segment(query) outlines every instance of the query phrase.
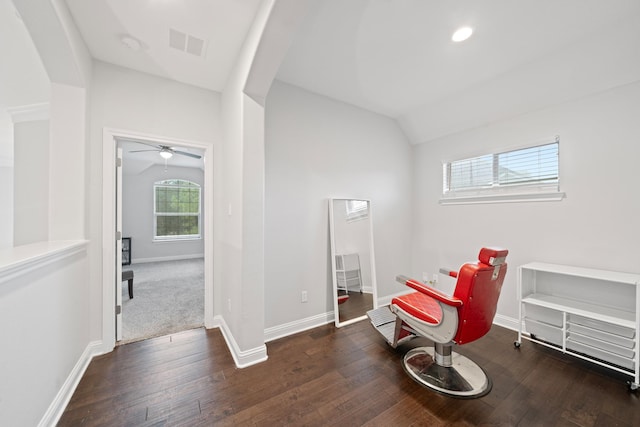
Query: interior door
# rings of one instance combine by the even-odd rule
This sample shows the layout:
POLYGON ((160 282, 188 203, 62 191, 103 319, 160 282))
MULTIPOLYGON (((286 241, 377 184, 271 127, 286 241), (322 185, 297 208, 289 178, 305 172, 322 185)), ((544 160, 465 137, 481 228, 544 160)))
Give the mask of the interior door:
POLYGON ((114 290, 115 288, 116 312, 116 341, 120 341, 122 338, 122 255, 122 172, 123 150, 121 147, 117 147, 116 172, 116 258, 116 264, 115 269, 116 273, 114 290))

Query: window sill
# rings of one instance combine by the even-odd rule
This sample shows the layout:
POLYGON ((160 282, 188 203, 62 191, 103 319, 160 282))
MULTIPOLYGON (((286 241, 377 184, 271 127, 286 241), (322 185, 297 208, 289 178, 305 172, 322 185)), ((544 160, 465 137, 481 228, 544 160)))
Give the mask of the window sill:
POLYGON ((50 264, 61 260, 81 252, 85 251, 88 241, 84 240, 74 240, 72 241, 51 241, 41 242, 20 246, 5 250, 0 252, 0 284, 50 264))
POLYGON ((202 240, 201 236, 197 237, 182 238, 168 239, 154 239, 153 238, 152 243, 163 243, 184 242, 189 242, 202 240))
POLYGON ((481 195, 459 196, 447 198, 441 198, 438 202, 442 205, 478 204, 501 203, 517 203, 521 202, 548 201, 560 201, 566 196, 564 192, 542 192, 540 193, 523 193, 501 194, 481 195))

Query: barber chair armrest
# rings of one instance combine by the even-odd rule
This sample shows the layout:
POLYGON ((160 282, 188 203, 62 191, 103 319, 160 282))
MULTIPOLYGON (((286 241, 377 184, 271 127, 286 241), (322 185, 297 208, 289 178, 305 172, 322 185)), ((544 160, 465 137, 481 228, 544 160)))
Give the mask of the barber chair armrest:
POLYGON ((406 285, 447 305, 454 307, 459 307, 463 305, 463 301, 457 298, 449 296, 423 283, 405 276, 401 275, 396 276, 396 280, 401 283, 406 285))
POLYGON ((458 276, 458 272, 456 271, 443 268, 439 268, 439 273, 450 276, 450 277, 457 278, 458 276))

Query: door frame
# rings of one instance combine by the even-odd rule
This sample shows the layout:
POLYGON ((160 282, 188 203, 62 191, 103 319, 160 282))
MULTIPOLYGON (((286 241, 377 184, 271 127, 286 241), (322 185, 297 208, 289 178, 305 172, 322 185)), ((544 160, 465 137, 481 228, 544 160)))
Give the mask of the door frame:
POLYGON ((103 197, 102 210, 102 316, 102 341, 105 352, 113 351, 116 344, 116 316, 115 311, 116 299, 114 289, 116 285, 122 286, 116 275, 116 159, 117 137, 150 140, 163 144, 196 148, 204 151, 204 211, 208 213, 203 217, 204 233, 204 323, 206 328, 211 328, 216 326, 214 319, 214 206, 214 144, 199 141, 185 140, 127 130, 116 129, 104 127, 103 131, 102 146, 103 165, 102 178, 102 193, 103 197))

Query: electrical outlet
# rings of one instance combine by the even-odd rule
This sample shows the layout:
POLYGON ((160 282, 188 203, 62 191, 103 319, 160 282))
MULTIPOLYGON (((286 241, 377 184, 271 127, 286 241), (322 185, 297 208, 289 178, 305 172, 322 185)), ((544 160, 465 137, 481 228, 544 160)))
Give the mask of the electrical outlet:
POLYGON ((307 291, 301 291, 301 301, 302 303, 306 303, 308 300, 308 296, 307 291))
POLYGON ((435 274, 433 274, 431 283, 434 288, 437 284, 439 279, 439 276, 436 272, 435 274))

